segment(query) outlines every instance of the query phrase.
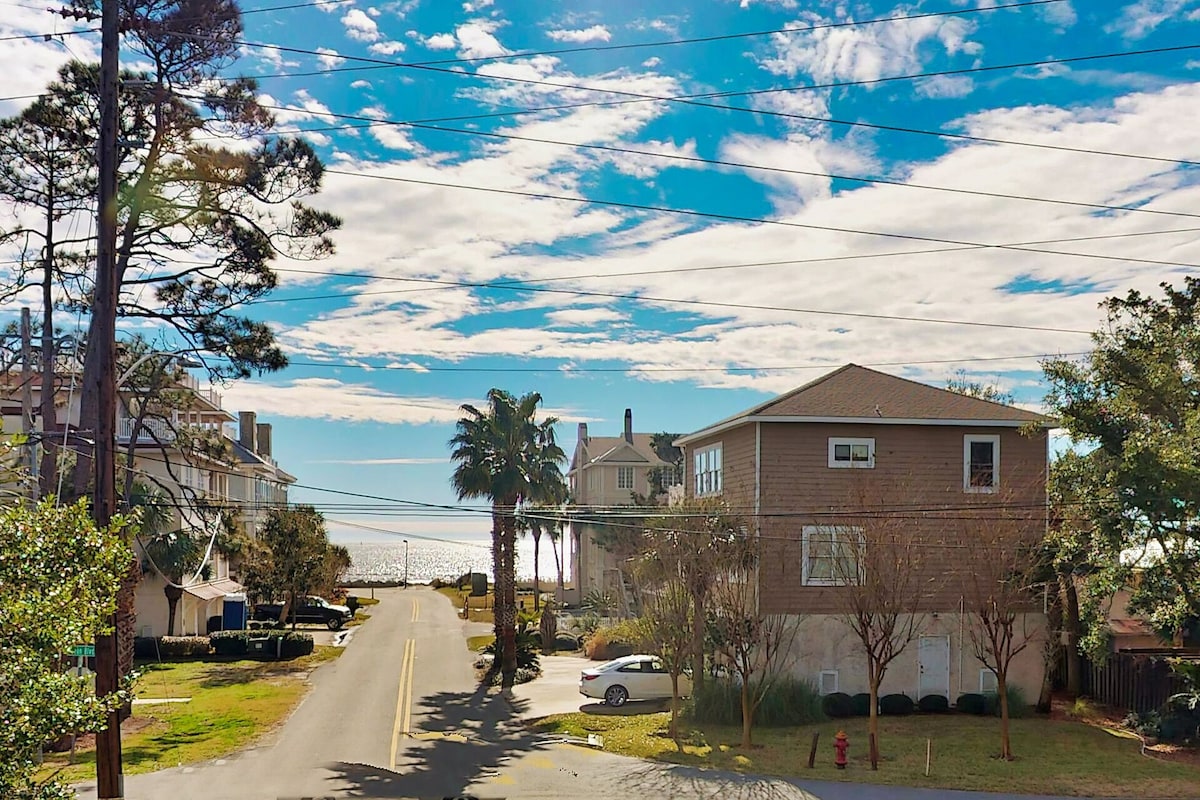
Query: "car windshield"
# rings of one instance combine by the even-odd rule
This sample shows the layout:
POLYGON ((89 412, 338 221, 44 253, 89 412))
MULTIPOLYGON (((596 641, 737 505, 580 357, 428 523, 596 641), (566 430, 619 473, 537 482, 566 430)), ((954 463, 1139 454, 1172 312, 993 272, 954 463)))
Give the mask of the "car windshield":
POLYGON ((596 668, 599 671, 607 671, 618 668, 632 663, 636 663, 637 659, 625 658, 620 658, 605 663, 596 668))

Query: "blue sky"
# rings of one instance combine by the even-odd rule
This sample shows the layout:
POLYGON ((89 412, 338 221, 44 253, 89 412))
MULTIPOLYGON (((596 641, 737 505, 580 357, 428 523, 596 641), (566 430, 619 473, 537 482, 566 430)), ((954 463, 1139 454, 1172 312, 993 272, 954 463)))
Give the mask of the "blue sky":
MULTIPOLYGON (((939 385, 958 370, 1010 390, 1033 408, 1043 396, 1036 355, 1086 351, 1104 297, 1180 279, 1199 262, 1196 169, 1200 146, 1190 121, 1200 117, 1200 48, 887 81, 883 78, 1200 45, 1200 3, 1193 0, 1062 0, 1008 10, 993 2, 793 2, 789 0, 619 3, 348 1, 247 15, 244 56, 228 71, 260 76, 264 103, 277 107, 282 130, 305 131, 333 171, 316 203, 345 217, 335 256, 317 264, 284 264, 280 291, 251 313, 274 324, 294 363, 282 373, 224 387, 228 405, 273 423, 277 458, 307 486, 451 505, 446 446, 460 402, 479 402, 490 387, 541 392, 570 452, 579 420, 599 434, 617 432, 627 406, 639 431, 690 431, 851 361, 939 385), (397 121, 455 118, 456 133, 398 126, 313 131, 353 123, 327 114, 397 121), (736 111, 661 101, 612 104, 613 100, 763 90, 757 94, 704 100, 736 111), (619 207, 415 184, 410 180, 616 202, 619 207), (632 44, 645 47, 534 55, 529 52, 632 44), (669 45, 671 40, 772 31, 719 41, 669 45), (1057 203, 941 191, 929 187, 1064 201, 1057 203), (952 139, 888 128, 951 132, 978 138, 952 139), (895 317, 990 323, 1008 327, 918 322, 895 317), (843 25, 956 10, 971 13, 843 25), (578 107, 523 115, 512 111, 565 104, 578 107), (947 249, 948 242, 1026 247, 947 249), (682 215, 661 209, 690 210, 739 220, 682 215), (1151 156, 1132 159, 1056 148, 1151 156), (506 289, 462 285, 519 281, 506 289), (272 50, 261 43, 321 54, 272 50)), ((0 44, 13 95, 38 90, 65 57, 96 53, 87 36, 0 44)), ((486 518, 357 515, 331 506, 348 499, 300 488, 293 497, 328 507, 330 516, 399 531, 453 537, 485 531, 486 518)), ((5 4, 0 36, 75 27, 25 4, 5 4)), ((245 10, 285 4, 258 0, 245 10)))

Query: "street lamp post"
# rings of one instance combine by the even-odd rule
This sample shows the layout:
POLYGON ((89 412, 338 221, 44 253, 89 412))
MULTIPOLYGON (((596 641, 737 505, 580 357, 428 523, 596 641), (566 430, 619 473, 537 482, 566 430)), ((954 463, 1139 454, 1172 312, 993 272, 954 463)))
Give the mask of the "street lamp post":
POLYGON ((409 575, 408 568, 408 562, 409 544, 407 539, 403 540, 405 546, 405 558, 404 581, 404 588, 408 589, 408 579, 409 575))

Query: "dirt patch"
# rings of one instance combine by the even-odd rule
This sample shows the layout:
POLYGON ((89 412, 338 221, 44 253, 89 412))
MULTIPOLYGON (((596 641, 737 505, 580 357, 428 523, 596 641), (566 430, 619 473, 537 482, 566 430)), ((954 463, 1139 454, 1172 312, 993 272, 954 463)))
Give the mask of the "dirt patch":
MULTIPOLYGON (((121 726, 122 735, 129 735, 146 729, 156 724, 158 720, 151 716, 138 715, 130 717, 123 722, 121 726)), ((96 736, 92 732, 77 737, 75 743, 77 751, 94 749, 96 736)), ((70 750, 70 738, 65 736, 61 743, 63 752, 70 750)))

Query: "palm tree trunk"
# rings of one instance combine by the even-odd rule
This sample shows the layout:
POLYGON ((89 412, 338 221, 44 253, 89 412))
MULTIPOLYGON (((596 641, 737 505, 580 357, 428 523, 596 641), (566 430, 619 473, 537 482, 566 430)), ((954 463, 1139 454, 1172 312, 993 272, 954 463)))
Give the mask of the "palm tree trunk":
MULTIPOLYGON (((504 537, 502 519, 499 513, 494 506, 492 518, 493 594, 493 625, 494 641, 498 643, 497 656, 501 656, 499 648, 503 641, 503 623, 501 612, 503 606, 502 585, 501 577, 503 570, 503 557, 504 537)), ((501 659, 497 658, 493 660, 492 669, 496 668, 501 659)))
POLYGON ((565 590, 562 560, 560 560, 558 544, 560 539, 551 533, 550 537, 550 541, 555 562, 557 581, 557 587, 556 600, 559 602, 565 602, 565 590))
POLYGON ((501 618, 502 648, 502 688, 510 688, 514 685, 517 667, 516 654, 516 609, 515 576, 515 543, 516 539, 515 520, 509 517, 504 520, 501 574, 497 581, 502 599, 502 607, 498 610, 501 618))
POLYGON ((539 562, 541 529, 540 525, 535 524, 531 529, 531 534, 533 539, 534 551, 534 565, 533 563, 534 583, 533 610, 536 612, 540 610, 540 582, 538 562, 539 562))
POLYGON ((164 591, 168 604, 168 613, 167 636, 175 636, 175 626, 178 603, 184 593, 181 589, 168 583, 164 587, 164 591))

